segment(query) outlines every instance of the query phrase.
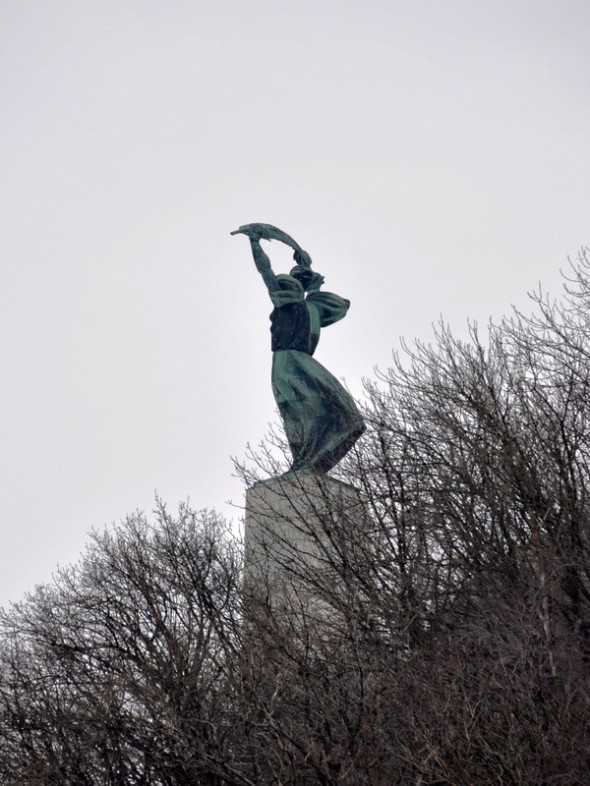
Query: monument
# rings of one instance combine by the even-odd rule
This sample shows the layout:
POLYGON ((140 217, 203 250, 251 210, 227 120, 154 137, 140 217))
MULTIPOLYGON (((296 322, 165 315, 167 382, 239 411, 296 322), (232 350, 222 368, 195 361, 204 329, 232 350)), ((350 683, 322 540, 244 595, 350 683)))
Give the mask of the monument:
POLYGON ((331 292, 321 291, 325 278, 312 268, 312 258, 286 233, 269 224, 253 223, 242 226, 231 234, 243 234, 249 238, 255 265, 268 291, 273 307, 271 315, 272 387, 292 456, 291 466, 284 475, 257 483, 247 491, 245 535, 246 562, 245 583, 251 588, 264 586, 269 604, 276 607, 279 597, 285 602, 303 598, 301 588, 305 572, 322 570, 322 564, 330 561, 330 544, 326 542, 323 518, 334 504, 353 503, 353 490, 325 474, 345 456, 365 430, 365 424, 355 402, 339 381, 313 357, 322 330, 345 317, 351 302, 331 292), (286 274, 275 274, 267 255, 261 246, 261 240, 278 240, 293 247, 295 266, 286 274))

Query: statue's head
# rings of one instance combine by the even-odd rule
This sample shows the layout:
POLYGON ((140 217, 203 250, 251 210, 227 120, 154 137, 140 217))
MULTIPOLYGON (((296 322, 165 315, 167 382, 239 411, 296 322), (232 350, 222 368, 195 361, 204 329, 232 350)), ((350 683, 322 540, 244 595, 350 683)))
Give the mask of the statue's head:
POLYGON ((301 283, 305 291, 315 290, 319 289, 324 282, 324 277, 319 273, 313 271, 309 268, 298 265, 290 270, 290 276, 294 278, 301 283))
POLYGON ((301 283, 304 289, 307 289, 307 287, 311 281, 314 275, 313 271, 309 267, 305 267, 301 265, 297 265, 290 270, 290 276, 294 278, 301 283))

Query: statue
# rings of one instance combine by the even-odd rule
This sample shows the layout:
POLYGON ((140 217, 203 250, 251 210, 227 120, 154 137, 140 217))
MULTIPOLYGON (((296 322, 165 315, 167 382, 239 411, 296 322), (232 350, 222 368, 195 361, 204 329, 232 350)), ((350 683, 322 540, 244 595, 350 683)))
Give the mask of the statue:
POLYGON ((267 224, 254 223, 242 226, 232 234, 244 234, 249 237, 255 264, 268 290, 274 309, 271 314, 272 388, 283 422, 293 459, 289 473, 325 473, 339 462, 365 430, 365 425, 353 399, 336 378, 312 357, 320 338, 320 328, 331 325, 346 316, 350 301, 328 292, 320 291, 325 277, 311 269, 312 259, 293 239, 277 228, 267 224), (275 239, 286 243, 294 249, 295 265, 288 274, 274 274, 268 257, 260 245, 261 239, 270 240, 275 239))

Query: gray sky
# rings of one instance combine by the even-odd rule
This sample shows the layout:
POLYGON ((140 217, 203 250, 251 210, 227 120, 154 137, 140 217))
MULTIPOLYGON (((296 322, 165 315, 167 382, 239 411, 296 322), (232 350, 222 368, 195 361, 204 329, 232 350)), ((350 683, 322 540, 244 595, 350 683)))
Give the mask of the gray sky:
MULTIPOLYGON (((244 239, 228 232, 251 220, 272 223, 292 234, 311 254, 329 289, 353 300, 347 319, 324 332, 316 357, 360 396, 361 379, 388 365, 401 336, 428 338, 441 313, 460 335, 469 317, 484 323, 517 305, 527 308, 526 293, 540 281, 558 295, 560 269, 590 238, 590 48, 590 4, 585 0, 291 0, 127 0, 4 1, 0 6, 1 214, 0 354, 2 370, 0 497, 3 547, 0 551, 0 604, 18 599, 60 566, 76 560, 93 527, 102 527, 136 509, 152 510, 155 490, 174 510, 179 500, 232 513, 224 502, 242 503, 243 491, 233 474, 231 456, 244 457, 246 442, 259 443, 276 414, 270 384, 269 314, 271 306, 244 239)), ((266 245, 278 272, 290 266, 285 246, 266 245)))

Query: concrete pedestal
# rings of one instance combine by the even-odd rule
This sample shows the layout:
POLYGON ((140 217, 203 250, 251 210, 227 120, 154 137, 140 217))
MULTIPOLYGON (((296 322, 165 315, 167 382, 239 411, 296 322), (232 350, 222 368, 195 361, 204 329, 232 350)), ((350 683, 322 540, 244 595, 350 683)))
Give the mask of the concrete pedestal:
POLYGON ((338 575, 339 541, 345 534, 342 530, 344 519, 350 524, 362 508, 359 493, 356 489, 324 475, 309 474, 272 478, 258 483, 247 490, 246 498, 244 591, 247 604, 264 605, 268 611, 303 615, 316 621, 326 621, 332 612, 323 590, 332 579, 336 580, 338 575))

